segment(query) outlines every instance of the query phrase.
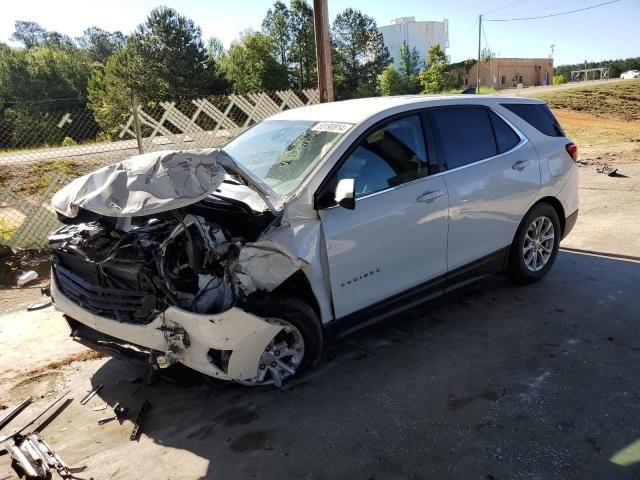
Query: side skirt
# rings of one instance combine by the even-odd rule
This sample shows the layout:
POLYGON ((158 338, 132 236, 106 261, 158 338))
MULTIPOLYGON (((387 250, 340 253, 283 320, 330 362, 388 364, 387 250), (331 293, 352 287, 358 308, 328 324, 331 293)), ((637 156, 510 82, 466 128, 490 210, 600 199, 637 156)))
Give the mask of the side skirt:
POLYGON ((373 324, 406 311, 489 275, 502 271, 505 267, 509 252, 509 245, 498 251, 428 281, 374 304, 330 322, 324 325, 324 331, 327 339, 336 339, 373 324))

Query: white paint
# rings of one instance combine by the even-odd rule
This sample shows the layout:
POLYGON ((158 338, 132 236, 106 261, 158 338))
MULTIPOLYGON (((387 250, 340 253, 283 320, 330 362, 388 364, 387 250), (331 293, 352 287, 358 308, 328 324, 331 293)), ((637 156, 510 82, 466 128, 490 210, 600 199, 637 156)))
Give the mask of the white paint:
POLYGON ((180 351, 179 362, 204 374, 228 380, 243 380, 252 378, 256 375, 261 354, 274 336, 281 330, 280 326, 273 325, 238 308, 231 308, 222 314, 214 315, 196 314, 173 307, 169 308, 148 324, 144 325, 122 322, 93 314, 66 298, 59 289, 52 272, 51 292, 57 309, 97 331, 134 344, 161 352, 166 352, 166 342, 161 327, 182 327, 189 337, 190 345, 180 351), (228 373, 224 372, 208 361, 207 354, 210 348, 233 351, 229 363, 228 373))

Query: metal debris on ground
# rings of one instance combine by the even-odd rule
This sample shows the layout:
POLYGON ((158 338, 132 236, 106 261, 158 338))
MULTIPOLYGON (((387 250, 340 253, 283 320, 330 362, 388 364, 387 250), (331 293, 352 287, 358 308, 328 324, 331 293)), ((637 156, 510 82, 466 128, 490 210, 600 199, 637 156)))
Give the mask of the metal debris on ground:
POLYGON ((11 411, 9 412, 0 419, 0 429, 2 429, 31 403, 33 397, 29 397, 24 400, 11 411))
POLYGON ((29 270, 29 271, 24 272, 18 276, 17 281, 17 285, 20 287, 24 286, 29 283, 36 280, 38 276, 37 272, 33 270, 29 270))
POLYGON ((80 402, 82 405, 86 405, 87 402, 103 388, 103 384, 100 384, 86 395, 83 398, 80 402))
POLYGON ((113 407, 114 415, 108 417, 104 417, 98 420, 98 424, 101 425, 108 422, 114 420, 118 420, 121 424, 129 410, 127 407, 121 406, 119 402, 113 407))
POLYGON ((32 311, 39 310, 45 308, 46 308, 52 305, 52 301, 50 299, 49 301, 45 301, 31 304, 27 307, 27 311, 32 311))
POLYGON ((92 411, 99 411, 106 410, 108 408, 108 404, 106 402, 105 404, 97 407, 92 408, 92 411))
POLYGON ((132 431, 130 435, 130 441, 136 441, 139 437, 140 433, 144 419, 148 411, 151 407, 151 403, 147 400, 145 400, 141 407, 139 411, 132 431))
POLYGON ((73 474, 84 471, 87 467, 73 468, 68 467, 65 463, 42 438, 38 433, 31 433, 25 436, 20 436, 15 439, 15 445, 8 445, 7 449, 12 460, 12 467, 21 479, 24 476, 29 479, 50 479, 54 470, 57 474, 64 479, 73 478, 73 474))
POLYGON ((20 433, 28 427, 33 424, 39 419, 48 411, 52 408, 68 395, 69 391, 63 392, 60 396, 48 405, 39 413, 33 418, 23 426, 19 429, 10 434, 5 435, 0 437, 0 444, 5 442, 20 435, 20 433))
POLYGON ((606 165, 601 165, 597 167, 597 173, 607 174, 607 175, 611 177, 616 175, 618 170, 617 168, 609 167, 611 166, 604 164, 606 165))

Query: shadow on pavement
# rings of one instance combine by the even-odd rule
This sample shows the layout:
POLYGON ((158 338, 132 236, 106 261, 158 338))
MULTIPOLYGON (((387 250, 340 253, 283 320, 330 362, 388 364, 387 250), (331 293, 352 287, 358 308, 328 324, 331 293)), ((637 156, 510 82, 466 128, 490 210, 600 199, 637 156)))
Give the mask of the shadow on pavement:
MULTIPOLYGON (((145 368, 113 358, 95 373, 92 383, 105 385, 103 397, 108 403, 124 402, 135 412, 145 398, 154 404, 142 433, 158 444, 189 452, 205 460, 207 478, 344 478, 355 479, 382 478, 558 478, 638 478, 637 462, 624 466, 609 461, 616 452, 640 438, 640 388, 637 381, 640 376, 640 264, 629 259, 562 251, 552 272, 541 284, 513 288, 501 277, 491 277, 413 311, 357 333, 330 347, 324 365, 280 390, 247 388, 218 382, 206 383, 196 376, 175 384, 160 379, 153 386, 130 382, 132 377, 145 375, 145 368)), ((136 472, 134 460, 119 472, 123 479, 136 472)), ((180 465, 165 465, 158 459, 158 469, 180 469, 180 465)), ((133 443, 129 450, 132 459, 139 455, 133 443)))

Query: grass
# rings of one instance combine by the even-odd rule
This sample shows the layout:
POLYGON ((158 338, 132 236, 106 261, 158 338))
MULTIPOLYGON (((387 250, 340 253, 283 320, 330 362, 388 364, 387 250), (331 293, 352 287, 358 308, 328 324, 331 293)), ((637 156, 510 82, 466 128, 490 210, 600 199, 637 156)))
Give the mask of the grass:
POLYGON ((52 160, 41 161, 32 165, 23 182, 19 184, 18 190, 20 193, 33 194, 37 194, 43 192, 49 187, 56 173, 62 174, 72 178, 76 177, 81 167, 74 159, 68 158, 52 160))
POLYGON ((0 241, 7 241, 12 238, 15 233, 17 229, 17 226, 13 226, 3 218, 0 218, 0 241))
MULTIPOLYGON (((439 93, 438 95, 451 95, 460 94, 466 87, 461 87, 457 88, 449 89, 439 93)), ((494 94, 498 91, 497 90, 491 87, 483 87, 481 86, 479 90, 479 94, 484 95, 489 95, 494 94)))
POLYGON ((640 121, 640 79, 633 79, 614 83, 575 88, 535 95, 535 98, 546 100, 551 108, 556 109, 587 113, 597 117, 627 121, 640 121))

